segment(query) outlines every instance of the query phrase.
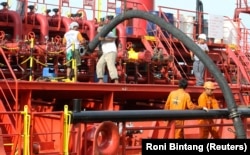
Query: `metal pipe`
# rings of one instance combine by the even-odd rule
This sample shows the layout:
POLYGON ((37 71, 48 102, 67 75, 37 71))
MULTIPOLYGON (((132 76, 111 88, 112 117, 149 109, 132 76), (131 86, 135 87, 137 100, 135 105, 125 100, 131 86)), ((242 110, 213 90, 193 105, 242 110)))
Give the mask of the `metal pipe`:
POLYGON ((120 24, 116 26, 116 30, 118 31, 119 37, 119 41, 121 42, 119 42, 122 46, 122 51, 126 50, 126 34, 125 30, 126 32, 124 25, 122 24, 120 24))
MULTIPOLYGON (((202 119, 208 119, 229 118, 229 111, 226 109, 220 109, 218 110, 211 110, 208 112, 206 112, 202 110, 132 110, 110 111, 89 111, 73 112, 72 115, 73 121, 74 123, 81 122, 87 123, 94 122, 101 122, 109 120, 109 121, 118 122, 133 121, 131 122, 142 121, 164 120, 181 120, 202 119)), ((250 117, 250 109, 246 108, 241 108, 237 110, 239 111, 239 112, 242 117, 250 117)))
POLYGON ((30 130, 29 131, 30 123, 30 115, 28 113, 28 107, 26 104, 24 107, 24 111, 20 112, 24 115, 24 119, 23 124, 24 124, 23 133, 23 142, 24 144, 23 155, 27 155, 29 154, 28 152, 30 148, 29 149, 30 130))
POLYGON ((39 40, 40 38, 40 42, 44 42, 45 36, 48 36, 49 34, 49 26, 48 26, 49 24, 46 16, 41 14, 35 14, 35 17, 38 22, 39 22, 40 26, 40 32, 41 34, 39 40))
MULTIPOLYGON (((21 38, 22 34, 22 21, 19 14, 15 11, 4 9, 2 10, 1 11, 0 9, 1 13, 5 13, 9 15, 11 17, 14 24, 14 32, 13 36, 14 40, 12 41, 17 41, 14 39, 21 38)), ((4 15, 6 14, 1 14, 4 15)), ((9 20, 8 22, 10 22, 9 20)))
POLYGON ((82 99, 73 99, 73 112, 80 112, 81 111, 81 107, 82 99))
POLYGON ((66 33, 68 30, 69 32, 70 27, 69 29, 69 26, 72 21, 71 19, 66 17, 62 17, 62 22, 65 28, 66 33))
POLYGON ((195 35, 198 35, 200 33, 205 33, 203 32, 204 30, 204 24, 203 9, 203 4, 201 0, 197 0, 196 3, 196 25, 197 23, 196 29, 196 33, 199 33, 195 35), (199 29, 201 26, 201 30, 199 29))
POLYGON ((63 154, 65 155, 69 155, 69 136, 70 134, 69 135, 70 124, 69 126, 70 122, 70 118, 69 120, 70 113, 68 109, 68 105, 65 105, 64 108, 64 119, 63 123, 64 121, 63 126, 63 154))
POLYGON ((95 37, 95 31, 96 33, 95 27, 95 23, 91 21, 85 20, 83 21, 83 25, 87 25, 89 28, 89 37, 88 35, 90 41, 91 40, 95 37))

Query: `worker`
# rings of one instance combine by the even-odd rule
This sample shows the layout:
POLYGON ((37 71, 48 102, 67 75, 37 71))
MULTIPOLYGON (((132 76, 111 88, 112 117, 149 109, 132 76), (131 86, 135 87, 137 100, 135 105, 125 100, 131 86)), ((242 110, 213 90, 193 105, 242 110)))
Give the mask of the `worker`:
MULTIPOLYGON (((194 55, 192 51, 190 52, 191 58, 194 62, 193 63, 193 72, 196 79, 196 86, 203 86, 204 82, 204 77, 205 67, 204 65, 196 55, 194 55)), ((209 49, 206 43, 207 38, 206 35, 207 34, 200 34, 198 37, 197 45, 205 52, 208 53, 209 51, 209 49)))
POLYGON ((100 80, 97 82, 102 83, 104 83, 104 77, 106 65, 111 79, 114 83, 119 83, 118 76, 118 74, 116 66, 117 51, 117 47, 115 43, 117 36, 114 35, 112 31, 111 31, 104 37, 99 37, 100 42, 101 40, 102 48, 101 46, 102 50, 103 53, 98 60, 96 66, 96 70, 97 78, 100 80))
MULTIPOLYGON (((102 28, 103 28, 105 23, 104 24, 105 18, 100 18, 100 21, 97 29, 97 33, 100 33, 102 28)), ((98 57, 100 57, 103 53, 102 52, 101 45, 101 41, 98 45, 98 57)))
MULTIPOLYGON (((107 67, 111 81, 117 84, 118 82, 119 84, 119 79, 117 70, 116 66, 116 62, 118 50, 116 43, 117 36, 115 35, 114 31, 110 31, 105 37, 100 36, 99 39, 101 42, 101 46, 102 54, 99 58, 96 65, 96 72, 98 80, 98 83, 104 83, 104 76, 106 67, 107 67)), ((110 23, 113 18, 113 16, 106 16, 103 27, 110 23)))
MULTIPOLYGON (((213 92, 215 88, 214 83, 210 81, 208 81, 204 83, 204 90, 200 96, 199 95, 198 101, 198 105, 201 106, 207 107, 209 109, 219 109, 219 107, 218 103, 213 94, 213 92)), ((210 132, 212 136, 212 137, 217 139, 220 138, 220 137, 217 130, 215 126, 212 126, 214 123, 213 119, 206 119, 202 120, 199 120, 199 124, 206 127, 200 127, 200 138, 203 139, 207 139, 209 135, 210 132)))
MULTIPOLYGON (((191 98, 189 93, 185 91, 188 85, 188 81, 185 79, 180 79, 178 84, 179 86, 180 87, 176 90, 171 91, 166 101, 164 108, 166 110, 184 110, 188 109, 195 110, 203 110, 207 111, 208 109, 204 106, 199 106, 192 103, 191 98)), ((175 139, 183 139, 184 137, 184 129, 182 128, 178 128, 176 129, 175 130, 175 139)), ((184 125, 184 121, 182 120, 175 120, 175 125, 178 126, 182 126, 184 125)))
MULTIPOLYGON (((81 44, 82 46, 85 42, 85 40, 79 31, 78 32, 79 24, 76 22, 72 22, 69 27, 70 27, 70 30, 65 33, 64 36, 63 40, 63 44, 66 45, 66 58, 67 62, 68 62, 73 59, 72 58, 76 59, 76 65, 79 66, 81 65, 81 58, 79 48, 81 44), (76 51, 72 51, 72 46, 74 46, 74 50, 76 51)), ((72 63, 68 63, 67 64, 67 68, 66 73, 67 79, 71 79, 72 75, 72 63)))

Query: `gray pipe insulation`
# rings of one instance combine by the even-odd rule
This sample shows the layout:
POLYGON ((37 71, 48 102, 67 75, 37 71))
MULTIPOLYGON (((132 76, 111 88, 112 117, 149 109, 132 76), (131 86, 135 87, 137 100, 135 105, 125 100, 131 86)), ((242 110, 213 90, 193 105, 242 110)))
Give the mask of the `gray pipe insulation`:
POLYGON ((193 51, 196 56, 201 60, 208 69, 218 83, 223 93, 227 106, 227 108, 229 112, 229 116, 233 121, 234 127, 236 132, 236 136, 238 139, 242 139, 246 138, 246 136, 243 124, 236 104, 234 100, 232 92, 226 80, 218 68, 205 52, 203 52, 201 48, 192 40, 185 34, 180 30, 170 23, 167 22, 163 19, 150 13, 138 10, 129 10, 122 14, 117 15, 110 23, 110 24, 104 26, 101 32, 95 36, 93 40, 89 43, 88 47, 88 51, 93 51, 97 46, 99 42, 98 38, 100 37, 98 36, 103 36, 107 35, 109 31, 110 31, 117 26, 117 25, 125 20, 133 18, 139 18, 144 19, 156 24, 163 29, 164 29, 174 36, 176 38, 182 42, 189 50, 193 51))

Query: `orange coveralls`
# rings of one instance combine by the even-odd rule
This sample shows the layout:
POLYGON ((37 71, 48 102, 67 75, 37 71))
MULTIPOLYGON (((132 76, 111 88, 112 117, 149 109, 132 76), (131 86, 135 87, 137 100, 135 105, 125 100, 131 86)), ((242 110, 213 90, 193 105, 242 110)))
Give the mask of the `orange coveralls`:
MULTIPOLYGON (((204 92, 199 96, 198 101, 198 105, 203 107, 207 107, 209 109, 219 109, 219 106, 217 101, 214 96, 209 96, 204 92)), ((215 138, 220 138, 220 137, 217 130, 216 131, 216 127, 211 127, 207 126, 209 127, 201 127, 200 130, 200 138, 205 139, 207 139, 209 134, 209 132, 210 132, 214 139, 215 138)), ((213 119, 208 119, 204 120, 199 120, 199 124, 202 125, 210 125, 214 124, 214 123, 213 119)))
MULTIPOLYGON (((172 91, 169 95, 165 104, 164 110, 183 110, 190 109, 194 110, 197 109, 201 109, 203 108, 192 103, 190 95, 185 90, 180 88, 180 89, 172 91)), ((179 129, 175 129, 175 139, 183 139, 184 137, 184 130, 181 128, 177 128, 179 129)), ((184 125, 184 121, 182 120, 175 120, 175 125, 178 126, 182 126, 184 125)))

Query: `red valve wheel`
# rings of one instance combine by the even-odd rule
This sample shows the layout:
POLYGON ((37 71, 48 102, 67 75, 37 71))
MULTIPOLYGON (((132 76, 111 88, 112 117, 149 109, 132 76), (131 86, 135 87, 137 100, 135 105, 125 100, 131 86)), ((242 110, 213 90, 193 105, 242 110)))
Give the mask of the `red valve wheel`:
POLYGON ((132 42, 127 42, 126 45, 127 50, 128 49, 132 48, 133 45, 132 42))
POLYGON ((58 44, 62 43, 61 42, 61 36, 57 35, 54 37, 54 41, 58 44))
POLYGON ((28 35, 28 40, 33 39, 31 38, 35 39, 35 33, 33 32, 29 32, 28 35))
POLYGON ((78 10, 77 13, 82 16, 79 17, 84 18, 85 18, 85 14, 86 15, 84 10, 80 9, 82 10, 78 10))
POLYGON ((5 32, 4 31, 0 31, 0 40, 4 40, 5 36, 5 32))

